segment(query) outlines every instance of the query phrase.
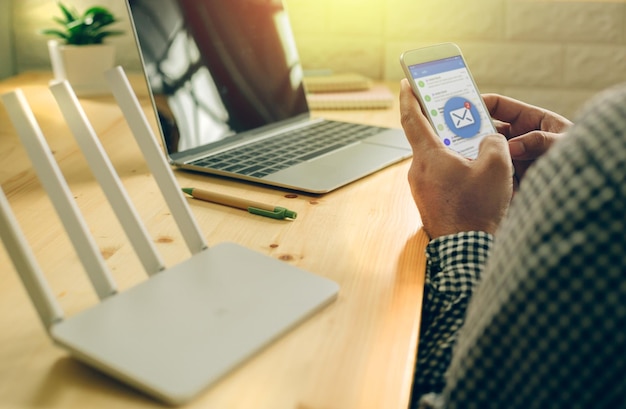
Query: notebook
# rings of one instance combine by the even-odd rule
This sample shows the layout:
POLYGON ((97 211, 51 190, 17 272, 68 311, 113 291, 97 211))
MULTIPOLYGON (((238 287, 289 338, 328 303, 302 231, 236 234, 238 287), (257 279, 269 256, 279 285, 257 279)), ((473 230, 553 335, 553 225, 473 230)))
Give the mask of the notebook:
POLYGON ((313 118, 307 103, 303 82, 303 74, 286 10, 281 0, 129 0, 129 13, 158 119, 164 146, 171 164, 183 169, 225 176, 290 189, 313 193, 326 193, 410 156, 412 151, 401 129, 376 127, 313 118))
POLYGON ((316 74, 307 74, 305 71, 304 82, 305 90, 309 93, 340 92, 368 90, 372 85, 372 81, 366 77, 356 73, 331 73, 315 75, 316 74))
POLYGON ((307 100, 310 108, 319 110, 328 109, 332 110, 341 109, 386 109, 392 107, 394 96, 390 90, 385 85, 372 85, 369 89, 353 91, 327 92, 307 93, 307 100))

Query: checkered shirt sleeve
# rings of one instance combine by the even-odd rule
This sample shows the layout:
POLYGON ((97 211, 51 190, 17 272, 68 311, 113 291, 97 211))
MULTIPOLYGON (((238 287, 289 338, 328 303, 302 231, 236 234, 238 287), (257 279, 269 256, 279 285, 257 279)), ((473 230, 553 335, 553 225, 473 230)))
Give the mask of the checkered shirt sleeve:
POLYGON ((414 394, 419 395, 431 391, 441 392, 444 385, 444 374, 450 361, 452 351, 458 332, 464 321, 465 310, 471 294, 479 279, 493 241, 492 236, 482 232, 468 232, 438 238, 431 241, 426 249, 427 263, 427 270, 424 297, 424 303, 414 390, 414 394))
MULTIPOLYGON (((626 86, 619 86, 604 93, 587 105, 565 139, 556 145, 528 171, 498 232, 477 286, 466 309, 465 301, 425 307, 427 317, 421 334, 430 334, 420 340, 413 405, 425 408, 525 408, 626 408, 626 86), (436 339, 451 339, 454 348, 451 356, 445 351, 451 347, 444 342, 439 353, 431 343, 436 339), (443 382, 439 380, 444 366, 448 369, 443 382), (447 308, 446 316, 454 319, 439 318, 447 308)), ((465 232, 457 238, 456 248, 476 247, 465 232)), ((450 279, 459 288, 466 287, 467 278, 450 279)), ((426 302, 445 298, 429 294, 426 302)), ((432 259, 447 256, 438 251, 432 259)), ((446 273, 434 271, 436 276, 446 273)))

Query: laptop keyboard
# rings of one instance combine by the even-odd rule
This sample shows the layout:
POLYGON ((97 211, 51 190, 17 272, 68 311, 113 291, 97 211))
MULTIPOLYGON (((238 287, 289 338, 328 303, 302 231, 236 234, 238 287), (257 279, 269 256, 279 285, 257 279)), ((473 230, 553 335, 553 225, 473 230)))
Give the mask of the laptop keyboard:
POLYGON ((322 121, 322 122, 300 129, 290 131, 267 139, 193 161, 188 164, 192 165, 220 170, 255 177, 263 177, 289 167, 333 151, 379 133, 383 128, 367 125, 330 121, 322 121))

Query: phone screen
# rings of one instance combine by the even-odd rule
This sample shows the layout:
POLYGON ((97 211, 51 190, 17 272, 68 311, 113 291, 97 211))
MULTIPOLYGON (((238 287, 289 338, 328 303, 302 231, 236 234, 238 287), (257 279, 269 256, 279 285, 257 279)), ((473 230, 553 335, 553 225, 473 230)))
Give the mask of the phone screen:
POLYGON ((449 147, 466 157, 473 159, 477 157, 479 144, 483 137, 496 131, 485 108, 481 97, 474 84, 463 58, 459 55, 407 66, 415 83, 415 90, 419 93, 425 110, 435 130, 445 145, 449 147))

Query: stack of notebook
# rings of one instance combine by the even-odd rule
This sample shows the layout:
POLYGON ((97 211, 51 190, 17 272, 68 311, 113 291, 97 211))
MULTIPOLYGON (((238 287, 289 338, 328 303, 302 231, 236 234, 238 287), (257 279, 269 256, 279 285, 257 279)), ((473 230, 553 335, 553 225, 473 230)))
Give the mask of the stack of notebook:
POLYGON ((310 109, 324 110, 325 109, 384 109, 392 106, 394 96, 386 86, 375 84, 368 78, 359 74, 353 73, 327 73, 329 74, 307 75, 304 79, 304 83, 307 93, 307 99, 310 109))

